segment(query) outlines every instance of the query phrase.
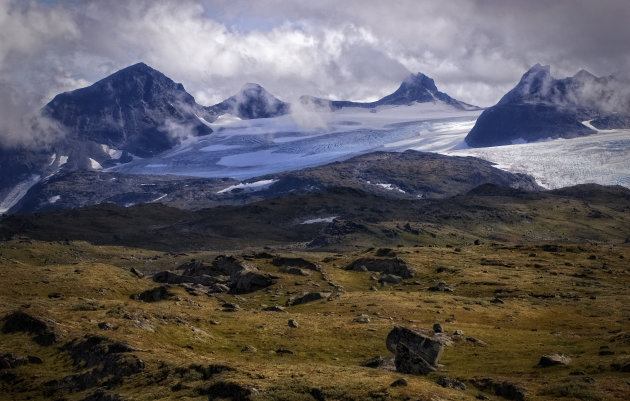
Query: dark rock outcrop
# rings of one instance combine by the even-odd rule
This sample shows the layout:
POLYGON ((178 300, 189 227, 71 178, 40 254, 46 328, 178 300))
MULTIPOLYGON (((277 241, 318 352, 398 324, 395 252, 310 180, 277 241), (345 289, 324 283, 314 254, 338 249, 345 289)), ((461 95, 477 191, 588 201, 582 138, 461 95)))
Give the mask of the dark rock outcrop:
POLYGON ((311 270, 318 270, 317 266, 312 262, 309 261, 302 258, 278 257, 274 257, 271 263, 275 266, 282 267, 292 267, 305 268, 311 270))
POLYGON ((27 358, 19 356, 15 354, 11 353, 5 353, 0 355, 0 370, 5 369, 10 369, 27 364, 29 361, 27 358))
POLYGON ((174 296, 169 290, 169 286, 160 286, 155 288, 145 291, 141 293, 132 295, 131 298, 132 299, 145 302, 158 302, 164 300, 170 299, 174 296))
POLYGON ((136 350, 127 344, 110 340, 104 337, 92 335, 87 335, 82 339, 76 339, 62 347, 65 351, 69 352, 75 366, 84 372, 73 375, 67 376, 60 380, 48 383, 52 391, 57 391, 61 390, 71 392, 81 391, 102 385, 106 387, 113 387, 121 384, 124 378, 137 374, 144 369, 144 362, 132 353, 136 350))
POLYGON ((445 388, 449 388, 454 389, 465 391, 467 387, 466 387, 465 383, 457 379, 448 377, 449 376, 440 376, 437 381, 437 384, 445 388))
POLYGON ((27 332, 36 335, 32 338, 35 342, 43 346, 49 346, 60 340, 60 335, 54 331, 54 326, 52 323, 32 316, 22 311, 17 311, 7 315, 4 319, 4 324, 2 329, 3 333, 27 332))
POLYGON ((405 261, 399 258, 384 259, 366 258, 362 258, 356 260, 345 268, 347 270, 363 271, 367 270, 368 271, 378 272, 397 275, 403 278, 410 278, 414 276, 416 272, 415 269, 408 267, 405 261))
POLYGON ((180 274, 169 271, 159 272, 153 276, 153 280, 160 283, 177 284, 184 284, 184 283, 201 285, 209 288, 209 292, 229 292, 235 294, 240 294, 252 292, 265 288, 273 284, 277 278, 272 275, 258 272, 256 268, 243 265, 240 261, 232 256, 219 255, 209 265, 200 260, 193 260, 178 267, 176 270, 184 272, 180 274))
POLYGON ((527 392, 525 388, 518 384, 502 380, 489 377, 476 377, 469 380, 470 383, 477 388, 484 391, 490 391, 497 395, 509 400, 524 401, 527 396, 527 392))
POLYGON ((312 292, 310 293, 306 293, 299 297, 295 299, 286 301, 288 305, 293 306, 307 303, 329 298, 333 293, 321 292, 312 292))

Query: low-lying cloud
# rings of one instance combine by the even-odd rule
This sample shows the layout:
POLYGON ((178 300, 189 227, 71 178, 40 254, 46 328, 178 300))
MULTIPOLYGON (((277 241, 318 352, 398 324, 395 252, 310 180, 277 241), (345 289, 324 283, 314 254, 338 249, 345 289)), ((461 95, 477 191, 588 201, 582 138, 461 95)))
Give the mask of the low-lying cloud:
POLYGON ((34 113, 57 93, 89 84, 123 67, 143 61, 181 83, 203 105, 213 105, 234 93, 246 82, 257 82, 281 99, 295 103, 299 96, 306 94, 331 99, 374 100, 394 91, 409 72, 422 72, 434 78, 439 89, 460 100, 482 106, 492 105, 516 83, 524 71, 535 63, 551 64, 557 76, 569 76, 583 67, 600 76, 630 67, 627 39, 630 35, 630 3, 613 0, 560 2, 507 0, 455 0, 444 2, 425 0, 402 0, 394 2, 355 0, 286 1, 274 0, 138 0, 134 1, 60 0, 51 5, 31 0, 0 0, 0 85, 12 88, 11 99, 5 90, 0 93, 0 105, 14 105, 0 111, 0 143, 27 143, 34 138, 31 131, 17 129, 26 116, 34 113))

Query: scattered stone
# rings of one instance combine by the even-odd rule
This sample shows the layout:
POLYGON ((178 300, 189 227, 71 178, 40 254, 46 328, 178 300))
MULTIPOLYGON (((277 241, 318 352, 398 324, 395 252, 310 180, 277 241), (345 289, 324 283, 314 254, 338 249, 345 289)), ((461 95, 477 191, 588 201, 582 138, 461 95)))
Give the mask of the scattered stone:
POLYGON ((313 292, 309 293, 305 293, 300 297, 293 300, 287 300, 287 304, 292 306, 297 305, 303 304, 323 299, 327 299, 332 296, 332 293, 324 292, 313 292))
POLYGON ((612 363, 611 366, 614 370, 624 372, 630 372, 630 359, 626 359, 626 360, 617 361, 612 363))
POLYGON ((390 387, 399 387, 406 386, 408 385, 408 381, 404 378, 401 378, 397 380, 390 384, 390 387))
POLYGON ((448 377, 449 376, 440 376, 437 381, 437 384, 445 388, 449 388, 454 389, 465 391, 467 387, 466 386, 463 382, 457 379, 448 377))
POLYGON ((283 267, 300 267, 305 268, 311 270, 318 270, 317 266, 313 263, 302 258, 275 257, 271 262, 274 266, 283 267))
POLYGON ((168 290, 171 289, 167 286, 160 286, 155 288, 145 291, 139 294, 135 294, 131 296, 131 299, 149 303, 154 302, 158 302, 163 300, 167 300, 175 296, 168 290))
POLYGON ((176 268, 181 274, 168 271, 163 271, 156 274, 152 277, 155 282, 170 284, 189 284, 205 286, 209 288, 211 292, 229 292, 233 294, 240 294, 252 292, 265 288, 273 284, 278 277, 271 275, 257 272, 258 268, 243 265, 240 261, 231 256, 218 255, 211 264, 207 264, 199 260, 193 260, 176 268))
POLYGON ((380 277, 379 282, 383 283, 398 284, 402 283, 403 279, 399 276, 392 274, 385 274, 380 277))
POLYGON ((543 355, 540 359, 538 365, 544 367, 554 366, 559 365, 567 365, 571 363, 571 358, 567 355, 560 353, 555 354, 543 355))
POLYGON ((437 285, 429 287, 428 289, 429 291, 440 292, 453 292, 453 291, 444 281, 440 281, 437 285))
POLYGON ((394 362, 394 357, 395 356, 391 355, 386 357, 377 356, 361 363, 360 366, 366 367, 375 368, 391 371, 395 371, 396 369, 394 362))
POLYGON ((60 340, 61 336, 54 331, 54 327, 52 323, 33 317, 26 313, 21 311, 17 311, 8 315, 4 318, 5 322, 2 331, 4 333, 26 332, 28 333, 35 334, 34 341, 40 345, 45 346, 49 346, 60 340))
POLYGON ((226 302, 221 305, 223 309, 223 311, 228 312, 235 312, 240 310, 240 306, 238 304, 234 303, 226 302))
POLYGON ((436 333, 443 333, 444 331, 442 325, 438 323, 437 323, 433 325, 433 331, 436 333))
POLYGON ((145 274, 133 267, 131 267, 130 270, 130 272, 134 275, 139 278, 143 278, 145 274))
POLYGON ((219 283, 215 283, 217 284, 213 284, 210 288, 212 293, 226 293, 230 291, 230 287, 227 286, 227 285, 219 283))
POLYGON ((27 356, 28 363, 35 364, 42 364, 43 362, 44 361, 40 358, 36 356, 28 355, 30 356, 27 356))
POLYGON ((469 380, 470 383, 477 388, 484 391, 491 391, 495 394, 504 398, 517 401, 524 401, 527 396, 527 391, 521 385, 488 377, 476 377, 469 380))
POLYGON ((312 274, 310 271, 306 270, 296 267, 287 267, 280 270, 283 273, 291 274, 295 275, 304 276, 311 276, 312 274))
POLYGON ((372 286, 368 289, 371 291, 378 291, 377 287, 376 286, 372 286))
POLYGON ((375 256, 380 257, 389 257, 391 258, 396 257, 396 252, 389 248, 380 248, 375 252, 375 256))
POLYGON ((497 297, 496 297, 490 301, 491 303, 496 304, 504 304, 504 301, 501 299, 497 297))
POLYGON ((206 387, 199 388, 197 391, 202 395, 207 395, 209 400, 221 399, 231 400, 246 401, 250 400, 260 394, 260 391, 256 388, 243 385, 243 384, 226 381, 218 381, 206 387))
POLYGON ((52 299, 56 299, 61 298, 64 296, 60 293, 58 292, 54 292, 49 294, 48 293, 48 298, 52 299))
POLYGON ((273 306, 266 307, 262 310, 266 311, 277 312, 286 312, 285 308, 281 306, 275 305, 273 306))
POLYGON ((246 353, 253 353, 257 352, 257 350, 254 346, 250 345, 245 345, 241 350, 241 352, 246 353))
POLYGON ((415 269, 409 268, 404 260, 397 258, 384 259, 362 258, 356 260, 346 267, 345 270, 350 270, 361 271, 363 267, 369 271, 378 272, 397 275, 403 278, 410 278, 414 276, 416 272, 415 269))
POLYGON ((293 319, 289 319, 288 322, 289 327, 296 328, 300 327, 297 321, 293 319))
POLYGON ((81 400, 84 401, 123 401, 126 400, 119 395, 110 391, 103 389, 97 389, 94 393, 81 400))
POLYGON ((107 322, 102 322, 98 323, 98 328, 102 330, 110 331, 114 329, 113 325, 107 322))
POLYGON ((9 369, 24 365, 28 363, 28 359, 17 355, 12 353, 6 353, 0 355, 0 370, 5 369, 9 369))
POLYGON ((275 351, 278 354, 293 354, 295 353, 291 350, 283 347, 281 347, 275 351))
POLYGON ((370 323, 370 317, 364 314, 360 314, 353 319, 354 322, 361 323, 363 324, 370 323))
POLYGON ((215 320, 210 320, 210 324, 213 325, 220 325, 220 322, 219 322, 215 320))

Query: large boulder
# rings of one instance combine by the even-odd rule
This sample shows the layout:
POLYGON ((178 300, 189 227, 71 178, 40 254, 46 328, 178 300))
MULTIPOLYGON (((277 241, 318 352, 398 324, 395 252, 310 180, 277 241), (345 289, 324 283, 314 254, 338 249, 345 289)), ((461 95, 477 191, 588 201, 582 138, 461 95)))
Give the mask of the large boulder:
POLYGON ((346 267, 345 270, 363 271, 367 270, 368 271, 378 272, 397 275, 403 278, 410 278, 414 276, 416 272, 415 269, 408 267, 405 261, 399 258, 388 258, 384 259, 372 258, 361 258, 356 260, 346 267))
POLYGON ((236 276, 231 279, 230 290, 229 292, 233 294, 243 294, 253 292, 267 287, 273 284, 276 277, 271 275, 258 273, 251 271, 247 271, 236 276))
POLYGON ((543 355, 540 359, 538 365, 542 367, 546 367, 560 365, 567 365, 571 362, 571 358, 567 355, 560 353, 555 354, 543 355))
POLYGON ((396 347, 395 362, 396 370, 401 373, 420 375, 426 375, 437 370, 436 368, 430 364, 419 354, 414 352, 406 345, 402 342, 399 342, 396 347))
POLYGON ((397 354, 399 349, 398 345, 403 344, 412 354, 420 357, 431 366, 437 366, 438 362, 442 355, 443 350, 443 346, 441 342, 416 331, 400 326, 396 326, 388 335, 386 341, 387 348, 392 352, 397 354))

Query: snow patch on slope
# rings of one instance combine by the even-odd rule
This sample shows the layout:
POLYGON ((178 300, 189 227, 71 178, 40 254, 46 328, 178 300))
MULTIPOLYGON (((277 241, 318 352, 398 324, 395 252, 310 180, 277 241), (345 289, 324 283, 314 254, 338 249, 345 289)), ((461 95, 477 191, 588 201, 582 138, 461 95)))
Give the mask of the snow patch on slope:
POLYGON ((241 189, 251 191, 257 191, 262 190, 267 188, 279 180, 269 179, 271 180, 263 180, 250 183, 241 183, 230 186, 224 189, 217 192, 217 194, 221 194, 230 192, 236 189, 241 189))
POLYGON ((90 163, 90 167, 95 170, 102 170, 102 167, 100 163, 95 160, 91 158, 88 158, 90 163))
POLYGON ((299 224, 305 225, 306 224, 328 223, 332 223, 334 219, 338 218, 338 216, 331 216, 329 217, 325 217, 317 218, 306 220, 299 224))
POLYGON ((17 184, 4 198, 0 203, 0 213, 6 213, 10 209, 22 199, 30 189, 33 186, 39 182, 41 177, 38 175, 33 175, 28 179, 17 184))

